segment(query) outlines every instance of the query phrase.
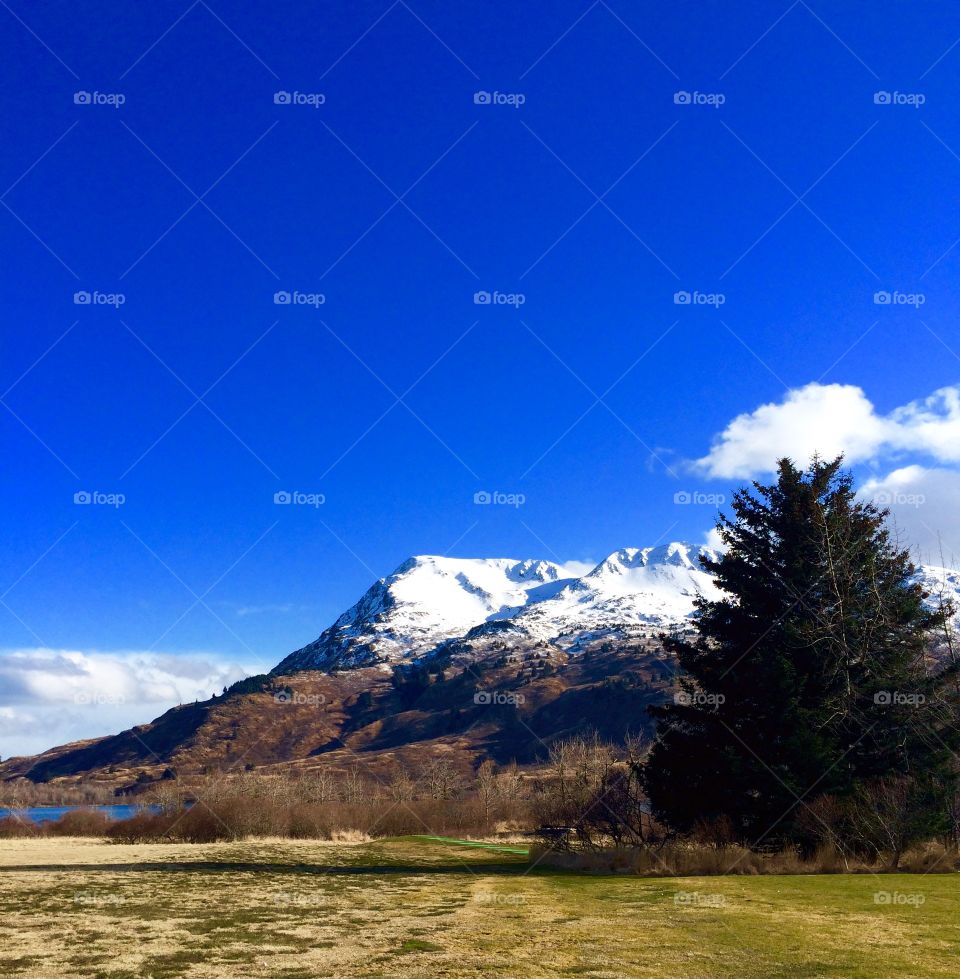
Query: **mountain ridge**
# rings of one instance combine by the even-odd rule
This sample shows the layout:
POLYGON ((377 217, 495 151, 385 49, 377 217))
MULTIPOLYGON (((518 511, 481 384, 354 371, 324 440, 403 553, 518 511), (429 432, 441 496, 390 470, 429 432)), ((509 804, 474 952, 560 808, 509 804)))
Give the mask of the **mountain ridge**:
POLYGON ((690 618, 695 598, 702 593, 714 597, 717 590, 712 577, 699 566, 699 556, 717 557, 716 550, 678 540, 665 545, 619 549, 584 573, 586 565, 533 559, 481 558, 452 558, 430 555, 411 556, 393 572, 376 583, 313 642, 289 654, 271 672, 273 676, 304 669, 332 670, 417 660, 446 643, 481 636, 486 625, 496 634, 508 632, 531 639, 569 646, 578 633, 623 633, 626 625, 674 626, 690 618))

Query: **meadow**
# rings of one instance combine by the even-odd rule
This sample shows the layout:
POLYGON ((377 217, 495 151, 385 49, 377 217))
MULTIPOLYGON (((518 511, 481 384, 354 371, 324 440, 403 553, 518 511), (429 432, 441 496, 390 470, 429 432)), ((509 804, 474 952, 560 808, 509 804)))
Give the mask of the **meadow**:
POLYGON ((494 850, 414 837, 357 842, 274 839, 198 844, 117 844, 89 838, 39 838, 0 840, 0 975, 35 978, 170 979, 177 977, 265 976, 304 979, 317 977, 530 976, 658 977, 682 975, 693 979, 783 977, 938 977, 955 975, 960 953, 960 880, 956 874, 884 874, 652 878, 577 874, 531 865, 521 846, 494 850))

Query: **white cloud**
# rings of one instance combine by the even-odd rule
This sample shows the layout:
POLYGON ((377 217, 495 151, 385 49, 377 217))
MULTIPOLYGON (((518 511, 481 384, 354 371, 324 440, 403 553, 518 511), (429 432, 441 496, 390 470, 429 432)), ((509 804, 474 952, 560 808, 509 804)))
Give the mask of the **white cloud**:
POLYGON ((714 526, 705 532, 703 541, 704 545, 714 550, 722 552, 726 550, 726 547, 718 529, 714 526))
POLYGON ((915 559, 924 563, 955 568, 960 567, 960 472, 941 468, 928 468, 918 465, 911 465, 893 471, 886 476, 870 479, 861 486, 860 495, 890 509, 892 522, 903 546, 911 546, 915 559))
POLYGON ((852 385, 812 383, 790 391, 782 402, 765 404, 732 420, 716 439, 709 453, 692 464, 697 470, 712 478, 744 478, 773 471, 777 457, 787 456, 804 465, 816 451, 828 458, 844 452, 848 465, 906 452, 920 453, 939 463, 960 463, 960 386, 946 387, 921 400, 899 407, 887 415, 880 415, 861 387, 852 385))
POLYGON ((890 416, 892 424, 896 427, 896 447, 906 450, 912 449, 926 453, 939 462, 948 463, 960 463, 960 385, 941 389, 922 401, 916 401, 894 411, 890 416))
POLYGON ((599 562, 595 560, 588 559, 584 560, 574 560, 565 562, 560 565, 562 571, 562 575, 566 577, 581 577, 589 573, 596 568, 599 562))
POLYGON ((902 545, 912 547, 916 560, 931 564, 945 563, 952 568, 960 564, 960 385, 942 388, 929 395, 881 415, 860 386, 812 383, 790 391, 781 402, 765 404, 732 420, 714 441, 709 454, 691 463, 695 469, 710 478, 743 479, 771 474, 777 458, 787 456, 805 466, 815 452, 828 459, 842 453, 848 466, 869 465, 873 474, 860 486, 860 495, 890 509, 892 522, 902 545))
POLYGON ((295 605, 288 603, 283 604, 247 605, 237 606, 235 610, 236 615, 243 617, 251 615, 272 614, 285 614, 289 613, 295 609, 295 605))
POLYGON ((213 654, 175 655, 145 651, 103 652, 37 648, 0 651, 0 755, 5 758, 17 754, 31 754, 68 741, 114 733, 154 718, 173 705, 207 697, 243 677, 270 668, 265 664, 239 664, 223 660, 213 654))

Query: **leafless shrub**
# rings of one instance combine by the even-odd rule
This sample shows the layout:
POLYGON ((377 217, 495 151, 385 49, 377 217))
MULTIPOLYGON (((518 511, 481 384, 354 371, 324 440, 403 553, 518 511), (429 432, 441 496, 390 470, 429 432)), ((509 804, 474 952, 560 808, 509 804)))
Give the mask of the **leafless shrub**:
POLYGON ((537 784, 533 804, 537 833, 545 844, 558 849, 582 848, 591 849, 632 846, 648 841, 657 835, 657 828, 649 814, 638 778, 638 766, 643 747, 639 741, 629 741, 621 748, 615 748, 592 735, 557 743, 551 750, 546 770, 537 784))

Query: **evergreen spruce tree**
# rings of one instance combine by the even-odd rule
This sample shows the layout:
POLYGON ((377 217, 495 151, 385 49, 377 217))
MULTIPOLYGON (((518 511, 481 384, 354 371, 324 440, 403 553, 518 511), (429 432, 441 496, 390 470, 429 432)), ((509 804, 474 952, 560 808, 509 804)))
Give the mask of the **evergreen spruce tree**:
POLYGON ((681 673, 676 701, 653 709, 659 720, 658 736, 641 776, 656 818, 676 829, 687 832, 700 823, 725 823, 737 839, 753 845, 780 845, 801 836, 798 819, 806 804, 822 794, 852 800, 873 785, 910 782, 910 798, 926 800, 914 832, 934 833, 941 827, 955 780, 957 666, 930 662, 933 631, 951 609, 928 610, 907 553, 891 539, 886 511, 856 499, 851 476, 842 469, 842 457, 828 462, 815 458, 806 472, 785 458, 779 462, 776 483, 739 490, 732 501, 733 519, 721 516, 718 528, 725 549, 717 561, 703 561, 727 596, 717 601, 698 600, 697 639, 666 638, 665 645, 677 655, 681 673))

